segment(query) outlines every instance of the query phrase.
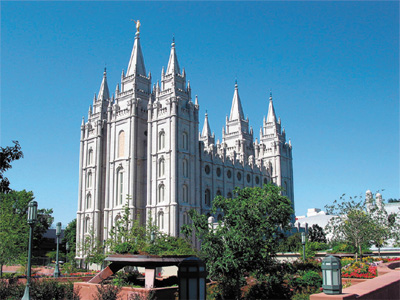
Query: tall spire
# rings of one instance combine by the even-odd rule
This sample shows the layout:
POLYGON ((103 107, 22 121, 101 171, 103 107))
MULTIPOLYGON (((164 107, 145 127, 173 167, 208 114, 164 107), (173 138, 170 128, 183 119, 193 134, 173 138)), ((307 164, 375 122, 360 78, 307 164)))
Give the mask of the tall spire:
POLYGON ((140 43, 140 34, 138 28, 137 31, 135 35, 135 39, 129 63, 126 74, 126 76, 129 76, 135 74, 139 74, 145 76, 146 76, 146 72, 144 62, 143 56, 140 43))
POLYGON ((206 111, 205 116, 205 118, 203 127, 201 135, 202 137, 206 137, 211 136, 211 132, 208 120, 208 114, 206 111))
POLYGON ((180 74, 180 70, 178 61, 175 49, 175 40, 173 37, 173 41, 171 45, 171 50, 168 64, 166 72, 166 75, 171 74, 180 74))
POLYGON ((104 68, 103 78, 98 95, 97 100, 106 100, 110 98, 109 95, 109 91, 107 81, 106 72, 106 68, 104 68))
POLYGON ((273 122, 274 124, 276 121, 276 117, 273 104, 272 97, 272 92, 270 92, 269 103, 268 113, 267 118, 267 123, 273 122))
POLYGON ((244 120, 244 115, 240 99, 238 91, 238 85, 236 80, 235 84, 235 88, 230 115, 229 119, 230 121, 235 120, 244 120))

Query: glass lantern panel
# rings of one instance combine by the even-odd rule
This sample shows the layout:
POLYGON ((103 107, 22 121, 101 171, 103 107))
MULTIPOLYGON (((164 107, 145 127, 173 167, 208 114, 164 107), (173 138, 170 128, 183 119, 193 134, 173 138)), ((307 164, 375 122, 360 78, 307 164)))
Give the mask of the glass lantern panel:
POLYGON ((181 278, 180 280, 179 293, 180 295, 184 300, 187 296, 187 278, 181 278))
POLYGON ((326 273, 326 285, 332 285, 332 272, 328 270, 326 273))
POLYGON ((333 279, 332 277, 333 285, 339 285, 338 278, 339 277, 338 274, 338 270, 333 270, 332 275, 333 279))
POLYGON ((199 299, 206 299, 205 294, 204 296, 205 288, 205 280, 204 278, 200 278, 199 281, 199 299))
POLYGON ((197 287, 198 281, 197 283, 197 278, 190 278, 189 281, 189 299, 198 299, 197 291, 197 287))
POLYGON ((189 267, 189 272, 197 272, 198 268, 196 267, 189 267))

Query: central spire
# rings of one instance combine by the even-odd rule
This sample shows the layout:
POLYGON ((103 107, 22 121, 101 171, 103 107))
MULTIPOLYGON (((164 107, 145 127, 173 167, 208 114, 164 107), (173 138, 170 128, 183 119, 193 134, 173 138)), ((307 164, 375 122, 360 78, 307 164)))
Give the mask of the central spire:
POLYGON ((270 122, 275 123, 276 121, 276 116, 273 104, 272 96, 272 92, 270 92, 269 102, 269 106, 268 110, 267 121, 265 122, 270 123, 270 122))
POLYGON ((230 115, 229 119, 230 121, 235 120, 244 120, 244 115, 240 99, 238 91, 238 85, 236 80, 235 82, 235 88, 230 115))
POLYGON ((175 40, 173 36, 173 40, 171 46, 171 50, 168 64, 166 72, 166 75, 171 74, 175 75, 176 74, 180 74, 180 70, 178 61, 175 48, 175 40))
POLYGON ((144 62, 143 56, 140 43, 140 32, 139 34, 140 23, 137 23, 137 31, 135 35, 135 39, 129 63, 126 74, 126 76, 134 75, 133 74, 146 76, 146 72, 144 62))

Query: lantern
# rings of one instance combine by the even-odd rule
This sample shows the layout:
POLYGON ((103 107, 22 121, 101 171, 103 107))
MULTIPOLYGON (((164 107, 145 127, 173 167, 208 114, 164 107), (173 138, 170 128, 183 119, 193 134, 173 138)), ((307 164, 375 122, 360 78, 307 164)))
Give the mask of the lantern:
POLYGON ((323 259, 322 264, 323 285, 322 286, 325 294, 342 294, 341 268, 341 263, 339 259, 332 256, 328 256, 323 259))
POLYGON ((183 260, 179 265, 178 275, 179 281, 179 299, 195 300, 206 300, 206 273, 205 266, 204 262, 200 259, 196 257, 190 257, 183 260))
POLYGON ((36 201, 30 201, 28 205, 28 218, 27 223, 30 224, 34 224, 37 220, 37 207, 38 205, 36 201))

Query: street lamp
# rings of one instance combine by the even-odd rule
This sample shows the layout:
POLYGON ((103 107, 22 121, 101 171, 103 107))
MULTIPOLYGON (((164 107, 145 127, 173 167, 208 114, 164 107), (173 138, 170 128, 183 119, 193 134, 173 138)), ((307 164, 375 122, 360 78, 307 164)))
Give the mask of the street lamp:
POLYGON ((341 263, 339 259, 333 256, 328 256, 323 259, 322 264, 323 285, 322 286, 324 294, 342 294, 341 267, 341 263))
POLYGON ((68 258, 67 255, 68 257, 69 248, 69 244, 70 243, 66 242, 66 254, 65 261, 66 263, 68 258))
POLYGON ((196 257, 190 257, 185 259, 180 263, 178 268, 179 292, 179 299, 196 300, 206 300, 206 275, 207 275, 205 263, 200 259, 196 257))
POLYGON ((306 236, 305 232, 302 232, 301 235, 301 241, 303 248, 303 261, 305 261, 305 248, 306 240, 306 236))
POLYGON ((58 222, 56 225, 56 234, 57 240, 56 238, 57 244, 56 259, 56 263, 55 267, 54 276, 56 278, 60 276, 59 265, 59 238, 61 234, 61 222, 58 222))
POLYGON ((30 292, 30 288, 31 266, 31 256, 32 246, 33 228, 37 220, 37 207, 38 205, 36 201, 30 201, 28 205, 28 214, 27 223, 29 224, 30 228, 29 235, 28 256, 27 280, 27 282, 24 294, 22 300, 29 300, 31 299, 29 294, 30 292))

